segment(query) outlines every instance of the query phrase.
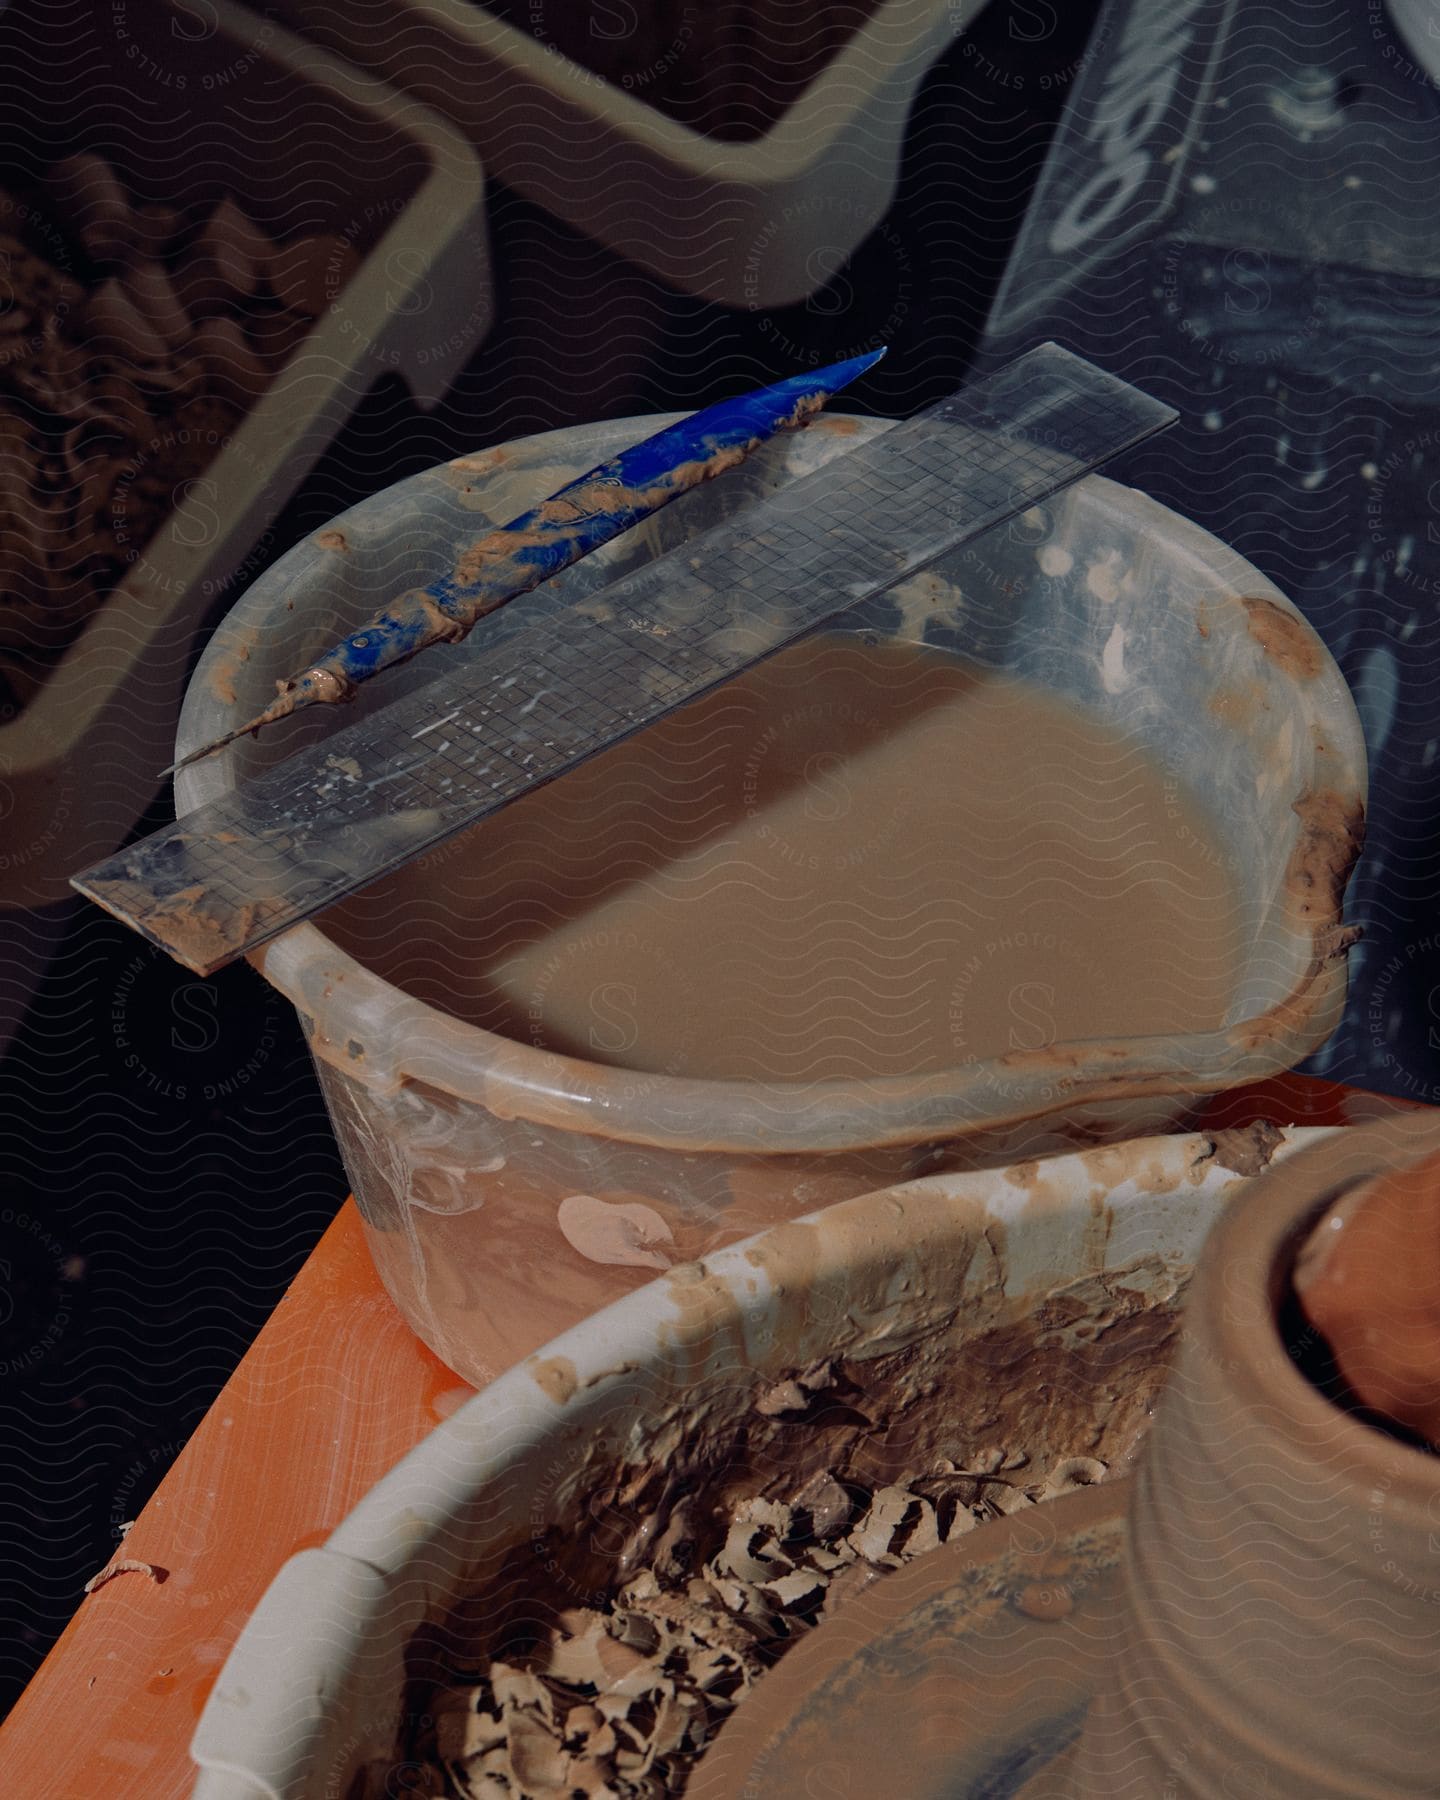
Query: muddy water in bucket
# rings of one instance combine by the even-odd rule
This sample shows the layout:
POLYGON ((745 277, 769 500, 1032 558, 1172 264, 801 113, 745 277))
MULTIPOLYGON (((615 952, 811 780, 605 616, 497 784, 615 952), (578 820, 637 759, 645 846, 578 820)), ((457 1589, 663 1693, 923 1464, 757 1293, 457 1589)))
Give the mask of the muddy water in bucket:
MULTIPOLYGON (((654 1275, 831 1202, 941 1169, 992 1166, 1090 1141, 1177 1129, 1197 1095, 1286 1068, 1325 1038, 1344 1001, 1338 902, 1357 847, 1365 771, 1357 718, 1337 669, 1282 596, 1239 556, 1146 497, 1091 476, 1052 503, 797 647, 429 856, 339 911, 285 933, 253 960, 300 1013, 378 1270, 404 1316, 452 1369, 478 1384, 654 1275)), ((441 575, 474 538, 655 427, 648 419, 542 436, 425 472, 357 507, 267 571, 229 615, 192 679, 178 745, 182 753, 255 715, 287 674, 403 588, 441 575)), ((603 584, 881 428, 876 422, 830 419, 775 445, 516 605, 561 632, 604 604, 603 584)), ((192 808, 342 722, 312 717, 180 772, 178 804, 192 808)), ((427 679, 420 659, 348 709, 347 722, 427 679)), ((493 636, 483 629, 445 656, 484 658, 493 636)))
MULTIPOLYGON (((1239 936, 1236 894, 1214 835, 1133 740, 1045 691, 932 649, 829 634, 802 643, 469 833, 439 867, 413 867, 326 917, 326 928, 362 962, 436 1007, 522 1043, 648 1075, 791 1082, 920 1074, 1065 1039, 1191 1032, 1219 1026, 1233 988, 1239 936)), ((582 1169, 558 1178, 559 1194, 535 1195, 524 1257, 544 1268, 555 1233, 593 1267, 663 1269, 684 1258, 685 1210, 641 1188, 617 1191, 582 1169)), ((529 1284, 474 1295, 499 1340, 530 1334, 540 1297, 529 1284)), ((482 1204, 488 1184, 483 1170, 470 1186, 482 1204)))
POLYGON ((435 1005, 519 1042, 642 1072, 707 1078, 794 1081, 920 1073, 1061 1039, 1196 1031, 1218 1026, 1234 984, 1237 898, 1214 834, 1133 741, 1047 692, 934 650, 829 633, 797 646, 468 834, 439 868, 411 868, 326 917, 327 928, 368 966, 435 1005))

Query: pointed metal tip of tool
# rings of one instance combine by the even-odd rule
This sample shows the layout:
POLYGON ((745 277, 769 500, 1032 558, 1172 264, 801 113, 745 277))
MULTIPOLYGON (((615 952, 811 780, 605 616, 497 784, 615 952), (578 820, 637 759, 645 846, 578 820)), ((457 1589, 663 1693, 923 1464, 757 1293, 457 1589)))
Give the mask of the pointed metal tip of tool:
POLYGON ((278 696, 263 712, 220 737, 189 753, 160 773, 162 778, 206 757, 246 736, 254 736, 261 729, 314 704, 333 704, 350 698, 354 691, 353 685, 330 670, 320 667, 308 669, 296 678, 278 683, 278 696))
POLYGON ((161 772, 161 778, 173 774, 246 736, 255 734, 262 727, 290 715, 297 707, 292 693, 284 693, 263 712, 243 725, 188 753, 161 772))
POLYGON ((161 779, 170 776, 203 759, 233 740, 234 736, 242 734, 236 733, 203 746, 184 755, 158 773, 161 779))

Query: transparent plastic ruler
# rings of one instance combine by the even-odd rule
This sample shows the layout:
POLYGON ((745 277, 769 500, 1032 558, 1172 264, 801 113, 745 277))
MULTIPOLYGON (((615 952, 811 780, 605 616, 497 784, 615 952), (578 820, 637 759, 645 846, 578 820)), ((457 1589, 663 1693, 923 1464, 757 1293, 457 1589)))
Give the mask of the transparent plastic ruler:
POLYGON ((291 757, 74 879, 75 886, 200 975, 210 973, 658 719, 823 623, 1047 497, 1176 419, 1174 411, 1056 346, 1047 343, 590 596, 583 616, 520 628, 494 648, 291 757))

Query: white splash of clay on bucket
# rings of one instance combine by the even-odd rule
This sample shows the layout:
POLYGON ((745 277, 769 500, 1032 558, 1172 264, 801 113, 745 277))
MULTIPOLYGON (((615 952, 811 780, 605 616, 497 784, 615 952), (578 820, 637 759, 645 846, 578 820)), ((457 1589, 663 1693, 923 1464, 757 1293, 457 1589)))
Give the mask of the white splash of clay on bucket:
POLYGON ((592 1262, 670 1269, 674 1259, 656 1246, 675 1243, 673 1232, 662 1216, 652 1208, 636 1202, 607 1202, 591 1195, 576 1194, 562 1200, 557 1211, 557 1222, 563 1235, 577 1252, 592 1262))

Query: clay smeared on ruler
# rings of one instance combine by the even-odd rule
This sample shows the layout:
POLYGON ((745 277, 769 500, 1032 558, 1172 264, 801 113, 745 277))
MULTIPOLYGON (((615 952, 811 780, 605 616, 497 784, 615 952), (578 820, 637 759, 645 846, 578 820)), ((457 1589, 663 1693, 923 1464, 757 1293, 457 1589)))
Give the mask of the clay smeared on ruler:
POLYGON ((73 880, 76 887, 199 974, 209 974, 708 690, 786 644, 1052 494, 1176 419, 1174 411, 1053 345, 1044 345, 602 590, 559 634, 549 620, 522 628, 493 650, 301 752, 73 880))

